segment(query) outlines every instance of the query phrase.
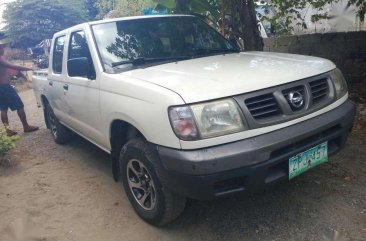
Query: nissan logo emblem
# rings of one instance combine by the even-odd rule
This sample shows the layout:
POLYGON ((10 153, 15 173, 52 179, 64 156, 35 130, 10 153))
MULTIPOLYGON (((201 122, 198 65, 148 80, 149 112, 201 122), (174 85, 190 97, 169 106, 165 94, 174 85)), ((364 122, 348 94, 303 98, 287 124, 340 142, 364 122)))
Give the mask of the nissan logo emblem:
POLYGON ((295 108, 301 108, 303 106, 304 102, 304 98, 303 94, 302 94, 298 91, 291 91, 288 95, 287 100, 288 98, 289 103, 295 108))

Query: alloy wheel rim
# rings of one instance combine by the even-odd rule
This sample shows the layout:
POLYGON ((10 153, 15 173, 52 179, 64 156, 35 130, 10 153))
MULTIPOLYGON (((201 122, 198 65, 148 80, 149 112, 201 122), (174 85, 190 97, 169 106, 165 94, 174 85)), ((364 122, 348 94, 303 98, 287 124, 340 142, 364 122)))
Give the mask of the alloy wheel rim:
POLYGON ((126 171, 128 184, 131 192, 134 197, 136 201, 142 208, 146 210, 151 210, 155 208, 156 202, 156 191, 154 183, 148 170, 144 164, 140 161, 136 159, 133 159, 128 162, 126 171))

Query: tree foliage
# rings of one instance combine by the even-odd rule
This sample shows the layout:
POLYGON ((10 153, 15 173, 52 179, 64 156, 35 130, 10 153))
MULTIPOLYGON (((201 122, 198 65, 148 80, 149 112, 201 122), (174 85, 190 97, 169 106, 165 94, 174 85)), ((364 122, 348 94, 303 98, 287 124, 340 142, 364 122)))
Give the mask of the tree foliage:
POLYGON ((18 0, 8 4, 3 16, 6 22, 6 25, 4 29, 5 33, 15 46, 24 48, 32 46, 47 38, 52 38, 53 34, 56 32, 71 26, 88 20, 88 17, 85 11, 85 7, 81 9, 69 6, 74 6, 78 1, 73 1, 73 4, 67 2, 68 0, 61 2, 57 0, 18 0))
POLYGON ((97 7, 97 2, 98 4, 99 0, 57 0, 61 3, 79 12, 79 14, 81 14, 83 18, 85 18, 88 20, 95 20, 95 19, 97 16, 99 11, 97 7))
POLYGON ((84 0, 84 6, 86 10, 87 15, 90 20, 92 20, 96 19, 99 13, 97 6, 97 0, 84 0))
MULTIPOLYGON (((256 4, 254 0, 17 0, 8 4, 4 16, 7 25, 4 29, 5 34, 12 40, 14 45, 21 47, 33 46, 45 38, 51 38, 54 32, 88 20, 100 19, 108 14, 108 17, 117 17, 137 15, 141 15, 146 7, 164 6, 169 9, 171 13, 182 13, 199 14, 220 30, 224 34, 233 38, 244 40, 246 49, 261 50, 263 45, 258 28, 258 21, 255 10, 256 4)), ((348 1, 347 7, 353 6, 357 9, 356 13, 360 20, 364 22, 366 9, 366 0, 266 0, 267 4, 267 11, 271 8, 274 14, 261 17, 262 19, 270 22, 272 27, 279 33, 290 33, 294 24, 300 25, 306 28, 306 22, 302 13, 303 9, 312 8, 320 11, 310 17, 312 21, 316 22, 322 19, 336 18, 325 11, 326 7, 333 3, 348 1)))
POLYGON ((113 11, 110 16, 111 17, 120 17, 133 16, 142 15, 145 8, 154 7, 155 5, 153 1, 151 0, 117 0, 113 11))
POLYGON ((97 10, 98 13, 97 13, 96 17, 97 19, 101 19, 107 14, 111 11, 115 9, 116 8, 116 4, 117 0, 95 0, 94 5, 94 6, 97 10))
MULTIPOLYGON (((243 39, 245 44, 245 49, 254 50, 261 50, 263 45, 258 28, 258 22, 256 16, 257 1, 251 0, 153 0, 171 9, 176 13, 198 13, 203 15, 210 19, 212 23, 226 35, 236 39, 243 39)), ((323 19, 336 19, 339 17, 326 11, 333 4, 344 1, 346 4, 345 13, 349 7, 356 7, 356 15, 364 22, 366 9, 366 0, 267 0, 259 2, 267 3, 265 6, 267 15, 261 17, 261 20, 268 21, 273 32, 278 35, 291 33, 294 29, 294 25, 299 25, 306 30, 308 21, 303 14, 307 14, 309 9, 312 9, 310 18, 313 23, 323 19)))
POLYGON ((175 13, 198 13, 211 20, 211 21, 223 34, 232 39, 236 39, 239 43, 241 38, 244 43, 244 48, 248 50, 263 50, 263 41, 260 35, 258 24, 258 20, 256 16, 255 6, 256 6, 253 0, 182 0, 153 0, 156 2, 170 8, 173 8, 175 13))
POLYGON ((209 17, 213 22, 217 22, 219 20, 220 14, 220 8, 221 2, 225 2, 226 1, 214 0, 152 0, 156 3, 166 7, 169 9, 174 13, 198 13, 209 17))

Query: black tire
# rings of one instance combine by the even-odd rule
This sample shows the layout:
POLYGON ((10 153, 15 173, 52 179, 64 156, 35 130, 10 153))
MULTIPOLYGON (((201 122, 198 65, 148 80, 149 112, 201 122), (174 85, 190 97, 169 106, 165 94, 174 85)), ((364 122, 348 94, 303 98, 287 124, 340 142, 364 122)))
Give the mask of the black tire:
POLYGON ((73 135, 73 132, 69 129, 60 123, 49 104, 47 104, 46 107, 46 115, 48 123, 49 128, 51 132, 52 136, 54 140, 57 144, 64 144, 68 142, 72 139, 73 135))
POLYGON ((186 198, 173 192, 166 188, 164 184, 159 177, 159 172, 160 168, 157 162, 157 156, 143 139, 134 139, 125 144, 121 151, 119 160, 120 162, 122 183, 127 196, 135 211, 142 219, 151 224, 157 226, 163 226, 173 221, 181 214, 185 207, 186 198), (146 196, 147 201, 141 204, 144 196, 146 196), (130 185, 142 185, 139 187, 131 187, 130 185), (141 187, 144 182, 144 188, 141 187), (141 177, 137 177, 137 175, 141 175, 141 177), (140 195, 140 201, 138 198, 140 195))

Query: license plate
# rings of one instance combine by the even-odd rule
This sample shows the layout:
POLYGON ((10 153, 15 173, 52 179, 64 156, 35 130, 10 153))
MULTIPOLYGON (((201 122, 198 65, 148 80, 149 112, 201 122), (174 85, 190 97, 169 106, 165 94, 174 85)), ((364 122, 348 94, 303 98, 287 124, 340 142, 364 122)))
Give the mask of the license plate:
POLYGON ((326 142, 305 151, 294 156, 289 158, 289 179, 291 179, 307 171, 308 170, 325 162, 327 162, 328 158, 328 153, 327 142, 326 142))

